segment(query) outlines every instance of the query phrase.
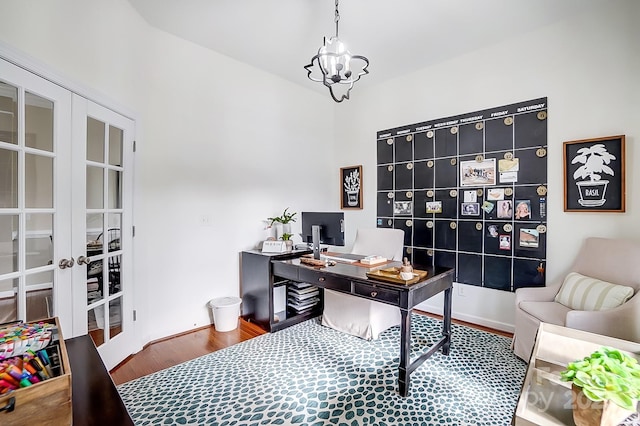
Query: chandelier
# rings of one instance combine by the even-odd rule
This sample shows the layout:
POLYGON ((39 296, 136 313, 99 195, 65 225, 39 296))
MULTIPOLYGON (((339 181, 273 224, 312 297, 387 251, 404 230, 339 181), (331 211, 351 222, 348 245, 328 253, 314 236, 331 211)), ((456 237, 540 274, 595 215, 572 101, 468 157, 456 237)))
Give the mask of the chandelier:
POLYGON ((368 74, 369 61, 366 57, 358 55, 352 55, 347 49, 345 45, 338 37, 338 26, 340 17, 338 7, 339 0, 335 0, 335 25, 336 27, 335 36, 328 39, 324 36, 324 45, 318 50, 318 54, 312 57, 311 63, 305 66, 309 79, 316 82, 321 82, 328 87, 332 97, 337 102, 341 102, 345 99, 349 99, 349 93, 355 82, 358 81, 361 75, 368 74))

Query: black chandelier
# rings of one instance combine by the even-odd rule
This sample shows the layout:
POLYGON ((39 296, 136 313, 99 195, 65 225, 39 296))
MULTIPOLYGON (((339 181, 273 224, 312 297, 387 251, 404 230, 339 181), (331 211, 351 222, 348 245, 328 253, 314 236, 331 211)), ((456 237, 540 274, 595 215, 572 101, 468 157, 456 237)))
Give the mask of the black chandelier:
POLYGON ((335 0, 335 21, 336 29, 335 36, 328 39, 324 36, 324 45, 318 50, 318 54, 312 57, 311 63, 304 67, 307 71, 309 80, 321 82, 328 87, 332 97, 337 102, 341 102, 345 99, 349 99, 349 93, 355 82, 358 81, 361 75, 368 74, 369 61, 366 57, 358 55, 352 55, 347 49, 345 45, 338 37, 338 26, 340 17, 338 7, 339 0, 335 0))

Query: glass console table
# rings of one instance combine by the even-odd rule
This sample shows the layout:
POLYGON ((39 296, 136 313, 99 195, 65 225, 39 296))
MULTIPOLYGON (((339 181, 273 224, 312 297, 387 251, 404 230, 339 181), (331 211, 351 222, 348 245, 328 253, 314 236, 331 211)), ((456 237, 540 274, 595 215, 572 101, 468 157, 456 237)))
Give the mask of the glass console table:
MULTIPOLYGON (((603 346, 610 346, 631 354, 640 359, 640 344, 550 324, 542 323, 539 328, 536 340, 512 423, 517 426, 544 425, 575 425, 572 413, 571 390, 571 383, 560 381, 560 372, 565 370, 565 366, 570 362, 583 358, 603 346)), ((637 414, 623 422, 625 426, 640 425, 637 414)))

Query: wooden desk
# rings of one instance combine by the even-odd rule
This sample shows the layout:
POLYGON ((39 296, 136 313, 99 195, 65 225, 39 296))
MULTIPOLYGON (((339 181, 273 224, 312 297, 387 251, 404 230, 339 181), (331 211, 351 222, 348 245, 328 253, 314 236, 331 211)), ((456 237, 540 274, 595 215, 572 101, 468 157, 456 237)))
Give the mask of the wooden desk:
MULTIPOLYGON (((283 280, 312 283, 318 287, 377 301, 399 307, 401 312, 401 337, 399 371, 399 392, 403 397, 408 395, 411 373, 441 347, 443 354, 448 355, 451 341, 451 295, 454 270, 449 268, 426 268, 429 276, 424 281, 410 285, 390 283, 371 279, 366 276, 367 271, 394 266, 400 266, 400 261, 370 268, 337 262, 335 266, 316 268, 301 264, 297 255, 289 255, 287 260, 279 256, 266 256, 258 252, 242 252, 242 284, 243 304, 246 295, 254 303, 253 297, 257 294, 262 294, 270 301, 268 322, 258 321, 269 326, 269 331, 276 331, 320 314, 322 305, 310 313, 295 316, 293 312, 287 312, 286 319, 275 322, 273 318, 273 292, 274 284, 283 285, 283 280), (411 310, 416 305, 444 291, 444 309, 442 337, 436 342, 422 355, 411 363, 410 358, 411 336, 411 310), (261 265, 259 269, 253 269, 257 265, 261 265), (246 293, 250 288, 253 292, 246 293)), ((253 313, 245 311, 243 306, 245 318, 251 320, 253 313)))
POLYGON ((65 340, 71 370, 72 386, 72 412, 73 424, 85 426, 98 425, 116 425, 121 426, 134 425, 118 392, 95 347, 94 343, 88 335, 85 335, 65 340))

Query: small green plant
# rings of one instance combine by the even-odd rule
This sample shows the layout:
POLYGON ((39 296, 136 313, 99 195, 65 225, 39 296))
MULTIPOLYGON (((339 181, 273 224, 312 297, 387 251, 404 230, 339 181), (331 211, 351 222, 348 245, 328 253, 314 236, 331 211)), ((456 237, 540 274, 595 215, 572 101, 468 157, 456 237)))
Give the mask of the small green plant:
POLYGON ((625 409, 634 411, 640 395, 640 366, 637 360, 613 348, 603 347, 583 359, 569 363, 566 370, 561 373, 561 380, 569 381, 581 388, 586 397, 595 402, 609 400, 625 409))
POLYGON ((287 233, 283 233, 282 237, 280 238, 285 241, 287 240, 290 240, 293 235, 294 234, 287 233))
POLYGON ((278 223, 287 224, 291 222, 295 222, 296 221, 295 216, 297 214, 296 212, 292 213, 288 213, 288 206, 283 212, 283 214, 279 216, 266 218, 271 221, 269 227, 273 226, 273 224, 277 222, 278 223))

